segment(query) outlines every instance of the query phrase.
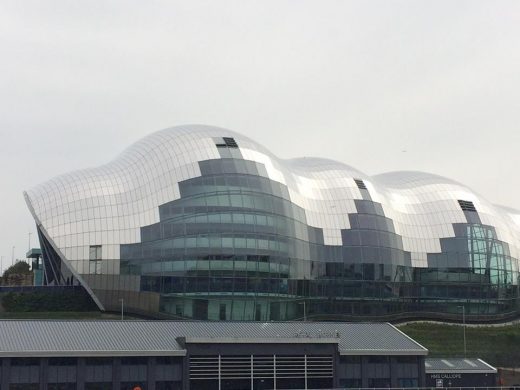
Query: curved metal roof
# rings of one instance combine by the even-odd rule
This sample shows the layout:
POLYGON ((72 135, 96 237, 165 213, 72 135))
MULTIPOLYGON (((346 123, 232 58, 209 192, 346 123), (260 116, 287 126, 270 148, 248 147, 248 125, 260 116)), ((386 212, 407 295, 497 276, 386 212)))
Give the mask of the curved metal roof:
MULTIPOLYGON (((472 202, 478 212, 482 224, 493 226, 498 240, 508 243, 511 258, 520 259, 520 213, 510 209, 498 207, 459 183, 439 176, 420 172, 396 172, 370 176, 339 162, 318 158, 280 159, 251 139, 233 131, 217 127, 201 125, 189 125, 174 127, 153 133, 132 145, 114 160, 97 168, 85 169, 56 177, 25 192, 27 203, 44 234, 72 271, 78 274, 88 273, 88 258, 84 258, 90 245, 104 245, 110 259, 119 260, 119 245, 140 242, 140 227, 159 222, 159 206, 180 198, 179 182, 201 176, 199 162, 223 158, 217 144, 225 137, 233 138, 238 147, 239 157, 264 166, 263 175, 286 186, 291 202, 302 208, 308 225, 323 229, 325 245, 342 245, 341 229, 351 229, 348 214, 357 213, 355 200, 363 199, 362 190, 356 184, 355 179, 362 179, 374 202, 380 203, 385 215, 393 221, 395 233, 402 237, 404 251, 410 252, 412 265, 416 267, 427 267, 427 253, 441 253, 440 238, 454 237, 453 224, 468 222, 457 200, 472 202)), ((518 271, 519 265, 515 260, 512 271, 518 271)))

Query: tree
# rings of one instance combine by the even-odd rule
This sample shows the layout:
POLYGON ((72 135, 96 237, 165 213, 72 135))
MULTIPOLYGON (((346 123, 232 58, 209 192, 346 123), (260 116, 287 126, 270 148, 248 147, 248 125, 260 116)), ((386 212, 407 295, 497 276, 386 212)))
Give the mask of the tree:
POLYGON ((17 262, 16 263, 5 270, 2 276, 2 278, 8 278, 12 275, 26 275, 31 274, 31 272, 29 264, 23 261, 17 260, 17 262))
POLYGON ((16 263, 5 270, 1 279, 2 285, 7 285, 16 286, 23 285, 32 284, 32 272, 28 263, 21 261, 17 260, 16 263))

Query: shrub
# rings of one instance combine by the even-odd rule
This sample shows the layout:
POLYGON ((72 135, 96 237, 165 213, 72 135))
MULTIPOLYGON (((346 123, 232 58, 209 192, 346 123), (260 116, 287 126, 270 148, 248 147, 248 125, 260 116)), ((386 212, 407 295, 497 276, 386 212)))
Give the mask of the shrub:
POLYGON ((42 312, 65 311, 88 311, 97 310, 97 307, 88 294, 84 291, 80 290, 53 289, 51 290, 43 290, 23 292, 10 292, 5 294, 2 298, 2 305, 5 311, 10 312, 42 312))

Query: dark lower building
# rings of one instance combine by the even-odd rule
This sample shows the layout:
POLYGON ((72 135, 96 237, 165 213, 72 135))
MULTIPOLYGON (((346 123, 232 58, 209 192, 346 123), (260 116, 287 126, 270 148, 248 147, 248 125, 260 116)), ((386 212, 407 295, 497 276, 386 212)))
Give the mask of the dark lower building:
POLYGON ((1 389, 18 390, 34 389, 67 390, 134 389, 138 387, 144 390, 168 390, 319 389, 338 387, 416 387, 425 385, 424 361, 427 350, 391 325, 383 323, 336 323, 226 322, 111 321, 0 321, 1 389))
POLYGON ((456 387, 495 387, 498 383, 497 369, 480 359, 472 358, 427 358, 425 362, 426 386, 431 387, 443 388, 456 387))

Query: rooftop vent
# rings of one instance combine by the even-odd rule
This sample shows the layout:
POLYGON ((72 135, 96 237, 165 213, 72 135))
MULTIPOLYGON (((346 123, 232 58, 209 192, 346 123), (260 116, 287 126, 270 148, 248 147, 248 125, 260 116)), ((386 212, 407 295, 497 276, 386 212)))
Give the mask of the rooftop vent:
POLYGON ((223 137, 224 143, 225 141, 226 146, 231 147, 238 148, 238 145, 234 139, 234 138, 227 137, 223 137))
POLYGON ((238 148, 238 145, 234 139, 235 138, 227 137, 222 137, 223 143, 219 142, 216 143, 217 148, 218 147, 237 148, 238 148))
POLYGON ((367 188, 364 182, 362 181, 364 180, 358 179, 354 179, 355 183, 356 183, 358 188, 360 189, 364 189, 367 190, 367 188))
POLYGON ((458 200, 458 202, 460 206, 463 211, 471 211, 475 212, 477 211, 472 201, 458 200))

